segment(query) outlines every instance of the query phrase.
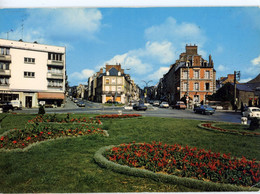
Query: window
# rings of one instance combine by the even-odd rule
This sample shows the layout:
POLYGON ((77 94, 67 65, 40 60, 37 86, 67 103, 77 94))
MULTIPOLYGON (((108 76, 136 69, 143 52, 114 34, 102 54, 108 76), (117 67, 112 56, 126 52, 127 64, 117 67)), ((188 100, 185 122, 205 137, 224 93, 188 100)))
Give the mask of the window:
POLYGON ((199 90, 199 83, 194 83, 194 90, 197 91, 199 90))
POLYGON ((123 89, 121 88, 123 87, 119 86, 117 87, 118 91, 121 91, 123 89))
POLYGON ((10 55, 10 48, 0 47, 0 55, 10 55))
POLYGON ((122 78, 118 78, 118 84, 122 84, 122 78))
POLYGON ((49 81, 48 82, 48 87, 62 87, 63 86, 63 82, 58 80, 51 80, 49 81))
POLYGON ((116 82, 116 78, 112 78, 112 84, 115 84, 116 82))
POLYGON ((210 77, 210 71, 206 70, 208 71, 205 71, 205 75, 204 78, 209 79, 210 77))
POLYGON ((188 85, 185 81, 183 84, 183 90, 186 91, 187 91, 188 87, 188 85))
POLYGON ((34 64, 35 62, 35 58, 31 58, 25 57, 24 59, 24 63, 29 63, 34 64))
POLYGON ((9 63, 0 62, 0 69, 3 70, 9 70, 9 63))
POLYGON ((196 70, 194 72, 194 77, 195 79, 199 79, 199 72, 200 71, 196 70))
POLYGON ((62 54, 58 53, 48 53, 48 60, 61 61, 62 61, 62 54))
POLYGON ((63 73, 62 69, 58 68, 48 67, 48 71, 49 73, 58 74, 62 74, 63 73))
POLYGON ((35 72, 24 72, 24 77, 27 78, 35 78, 35 72))
POLYGON ((188 78, 188 71, 186 70, 184 71, 183 72, 183 78, 186 79, 188 78))
POLYGON ((106 84, 109 84, 109 78, 106 78, 106 84))
POLYGON ((205 88, 206 90, 210 90, 210 83, 205 83, 205 88))
POLYGON ((9 85, 9 78, 3 77, 1 77, 0 80, 0 85, 9 85))
POLYGON ((194 103, 199 103, 199 95, 194 95, 194 103))
POLYGON ((109 86, 105 86, 105 91, 109 91, 110 87, 109 89, 109 86))

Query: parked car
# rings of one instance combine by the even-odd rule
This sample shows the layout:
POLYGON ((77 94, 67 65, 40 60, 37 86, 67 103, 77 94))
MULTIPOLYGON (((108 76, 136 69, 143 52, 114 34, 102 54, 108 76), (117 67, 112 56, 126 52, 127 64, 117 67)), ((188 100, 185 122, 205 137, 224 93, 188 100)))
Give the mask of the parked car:
POLYGON ((153 104, 153 106, 159 106, 160 104, 160 102, 158 101, 154 101, 153 104))
POLYGON ((214 110, 211 106, 205 105, 199 105, 201 106, 194 107, 194 112, 197 113, 206 114, 210 114, 211 115, 215 113, 215 108, 214 110))
POLYGON ((11 112, 15 109, 14 108, 11 103, 12 102, 0 102, 0 110, 1 108, 3 112, 11 112))
POLYGON ((256 118, 260 118, 260 108, 254 107, 249 107, 242 113, 244 117, 248 117, 249 119, 256 118))
POLYGON ((11 103, 15 110, 16 109, 20 109, 21 111, 22 107, 22 102, 19 100, 11 100, 11 103))
POLYGON ((133 109, 136 110, 141 110, 146 111, 147 110, 147 106, 144 105, 144 103, 137 103, 133 105, 133 109))
POLYGON ((85 107, 85 103, 83 101, 79 101, 78 103, 77 101, 77 106, 81 107, 85 107))
POLYGON ((182 101, 177 101, 175 105, 174 104, 173 108, 180 109, 186 109, 187 108, 184 102, 182 101))
POLYGON ((168 102, 165 102, 165 101, 161 103, 159 107, 162 108, 169 108, 169 106, 168 102))

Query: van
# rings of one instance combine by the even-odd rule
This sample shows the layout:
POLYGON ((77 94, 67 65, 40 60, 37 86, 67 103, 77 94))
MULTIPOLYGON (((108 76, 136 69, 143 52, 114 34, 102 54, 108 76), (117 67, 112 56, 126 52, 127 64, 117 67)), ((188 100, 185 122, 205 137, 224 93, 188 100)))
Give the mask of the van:
POLYGON ((11 102, 12 106, 16 109, 22 109, 22 102, 18 100, 11 100, 11 102))

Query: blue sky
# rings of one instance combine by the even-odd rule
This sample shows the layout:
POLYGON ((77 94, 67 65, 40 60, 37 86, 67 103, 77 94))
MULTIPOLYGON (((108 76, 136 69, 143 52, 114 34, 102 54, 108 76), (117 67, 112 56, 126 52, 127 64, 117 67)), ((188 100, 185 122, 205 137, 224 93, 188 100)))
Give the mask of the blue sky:
POLYGON ((149 85, 155 85, 163 75, 185 49, 186 44, 198 44, 199 53, 206 60, 210 53, 214 62, 218 78, 237 71, 241 71, 241 83, 252 79, 260 73, 260 7, 165 7, 163 8, 85 8, 34 9, 0 9, 0 38, 7 38, 7 33, 11 28, 14 32, 9 32, 9 39, 18 40, 22 38, 27 42, 37 41, 43 44, 66 46, 67 54, 66 61, 69 85, 86 84, 89 77, 107 63, 112 64, 121 63, 126 70, 141 88, 146 84, 141 80, 150 81, 149 85), (22 33, 22 23, 24 27, 22 33))

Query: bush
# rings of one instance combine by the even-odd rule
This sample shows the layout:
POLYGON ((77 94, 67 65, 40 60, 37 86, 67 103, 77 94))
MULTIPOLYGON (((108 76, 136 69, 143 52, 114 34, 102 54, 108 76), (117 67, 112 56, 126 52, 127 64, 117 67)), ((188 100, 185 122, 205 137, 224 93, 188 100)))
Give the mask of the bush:
POLYGON ((258 118, 253 118, 251 121, 249 128, 249 130, 253 130, 260 129, 260 119, 258 118))
POLYGON ((38 114, 44 115, 45 113, 45 111, 44 106, 40 105, 39 108, 38 114))

